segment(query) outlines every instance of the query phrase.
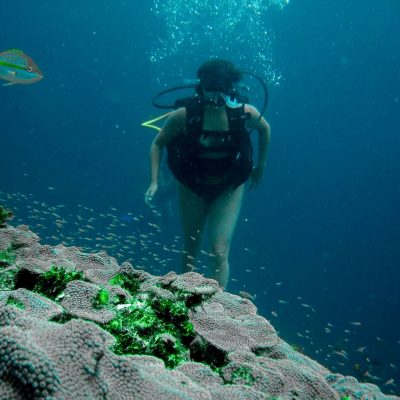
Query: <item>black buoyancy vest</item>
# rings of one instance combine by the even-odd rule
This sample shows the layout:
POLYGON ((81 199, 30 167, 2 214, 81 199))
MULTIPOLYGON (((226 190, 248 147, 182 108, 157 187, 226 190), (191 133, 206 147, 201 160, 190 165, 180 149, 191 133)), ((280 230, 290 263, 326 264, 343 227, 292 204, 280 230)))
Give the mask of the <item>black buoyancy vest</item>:
POLYGON ((222 191, 230 187, 237 187, 248 179, 253 166, 252 157, 252 145, 246 126, 247 114, 244 110, 244 106, 233 109, 226 107, 229 127, 228 131, 203 131, 204 107, 201 102, 195 100, 186 106, 186 132, 179 135, 167 145, 168 157, 168 165, 176 178, 182 183, 200 195, 209 186, 206 182, 208 177, 213 176, 223 177, 224 185, 219 185, 222 191), (227 155, 221 158, 203 158, 202 155, 209 152, 216 153, 220 152, 227 155))

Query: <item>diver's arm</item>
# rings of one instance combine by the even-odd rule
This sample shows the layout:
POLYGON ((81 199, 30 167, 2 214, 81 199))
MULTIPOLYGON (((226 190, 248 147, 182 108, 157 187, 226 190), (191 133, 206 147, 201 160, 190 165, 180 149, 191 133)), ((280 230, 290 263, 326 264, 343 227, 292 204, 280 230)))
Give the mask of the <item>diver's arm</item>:
POLYGON ((158 183, 160 166, 162 157, 163 149, 171 140, 181 133, 185 123, 186 113, 186 109, 178 109, 169 116, 163 128, 157 135, 151 144, 150 153, 151 180, 151 184, 145 194, 145 200, 148 205, 158 189, 158 183))
POLYGON ((254 107, 246 104, 245 111, 250 113, 251 117, 248 124, 248 128, 251 129, 257 124, 256 129, 258 133, 258 157, 257 162, 253 170, 251 178, 251 187, 256 186, 262 181, 264 170, 266 165, 268 149, 270 141, 271 135, 271 130, 269 125, 267 121, 262 117, 260 121, 259 120, 260 112, 254 107))
POLYGON ((259 135, 258 138, 258 158, 256 168, 264 169, 266 165, 268 149, 270 141, 271 135, 271 131, 270 126, 266 120, 262 118, 259 125, 257 129, 259 135))
POLYGON ((158 183, 160 165, 162 157, 163 147, 157 144, 155 140, 153 140, 150 150, 150 157, 151 179, 151 184, 153 185, 157 185, 158 183))

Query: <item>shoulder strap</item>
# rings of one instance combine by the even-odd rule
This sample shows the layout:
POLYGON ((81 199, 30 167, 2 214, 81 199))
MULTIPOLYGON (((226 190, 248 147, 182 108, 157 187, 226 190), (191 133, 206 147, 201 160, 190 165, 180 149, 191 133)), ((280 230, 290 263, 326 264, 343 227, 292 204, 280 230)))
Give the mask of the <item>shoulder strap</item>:
POLYGON ((230 130, 244 130, 246 125, 246 120, 250 117, 249 113, 246 113, 244 107, 244 103, 243 105, 237 108, 232 108, 226 107, 228 116, 230 130))
POLYGON ((186 126, 187 134, 191 134, 195 132, 201 132, 203 124, 203 108, 200 102, 194 99, 186 105, 186 126))

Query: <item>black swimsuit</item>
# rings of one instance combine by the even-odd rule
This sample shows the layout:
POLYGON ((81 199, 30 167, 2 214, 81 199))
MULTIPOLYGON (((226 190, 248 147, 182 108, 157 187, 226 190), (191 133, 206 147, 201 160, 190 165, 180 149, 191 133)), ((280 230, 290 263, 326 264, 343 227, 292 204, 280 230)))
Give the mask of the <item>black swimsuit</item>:
POLYGON ((229 188, 236 188, 245 182, 249 177, 253 167, 252 156, 252 147, 249 135, 245 125, 248 116, 244 111, 244 106, 236 109, 226 108, 229 126, 229 131, 203 131, 204 108, 200 102, 194 100, 191 104, 186 106, 186 134, 179 135, 167 145, 168 155, 167 163, 176 179, 206 201, 210 202, 223 192, 229 188), (221 153, 221 157, 215 158, 205 157, 210 153, 221 153))

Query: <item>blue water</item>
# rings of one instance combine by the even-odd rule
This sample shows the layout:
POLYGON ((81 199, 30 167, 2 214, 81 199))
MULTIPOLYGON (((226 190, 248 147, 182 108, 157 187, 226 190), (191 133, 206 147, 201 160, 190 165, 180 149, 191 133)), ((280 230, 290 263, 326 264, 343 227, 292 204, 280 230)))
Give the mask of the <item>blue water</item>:
MULTIPOLYGON (((173 184, 164 188, 157 205, 163 216, 155 215, 143 202, 143 194, 149 182, 148 149, 155 132, 141 127, 140 123, 160 113, 151 106, 151 97, 160 90, 194 77, 198 65, 212 56, 222 56, 261 75, 269 84, 270 100, 266 117, 272 126, 272 139, 263 186, 247 194, 231 252, 231 292, 246 290, 255 295, 259 312, 271 321, 285 340, 302 347, 304 352, 330 368, 381 385, 383 392, 399 392, 400 380, 399 288, 400 246, 400 129, 400 4, 396 1, 298 1, 254 13, 250 6, 269 2, 225 0, 225 9, 210 16, 201 13, 197 21, 181 1, 167 2, 172 7, 158 11, 153 1, 144 2, 99 0, 88 2, 60 0, 56 2, 1 2, 1 50, 18 47, 30 55, 44 72, 44 80, 31 86, 0 87, 0 201, 15 210, 16 222, 28 224, 41 235, 44 243, 68 242, 99 251, 103 243, 83 239, 107 234, 113 229, 117 239, 108 251, 122 261, 126 259, 151 271, 155 255, 168 260, 158 266, 160 274, 179 267, 176 253, 162 253, 163 245, 179 247, 180 226, 177 218, 173 184), (125 237, 142 234, 133 253, 123 247, 125 237), (102 212, 123 225, 109 227, 99 216, 102 212), (52 214, 58 204, 59 216, 71 222, 56 226, 52 214), (243 16, 230 25, 225 22, 237 15, 243 16), (174 6, 179 18, 174 21, 171 16, 174 6), (397 386, 383 384, 393 377, 397 386), (366 371, 375 378, 363 376, 366 371)), ((250 82, 254 104, 262 106, 262 94, 256 83, 250 82)), ((188 8, 215 3, 187 0, 188 8)))

